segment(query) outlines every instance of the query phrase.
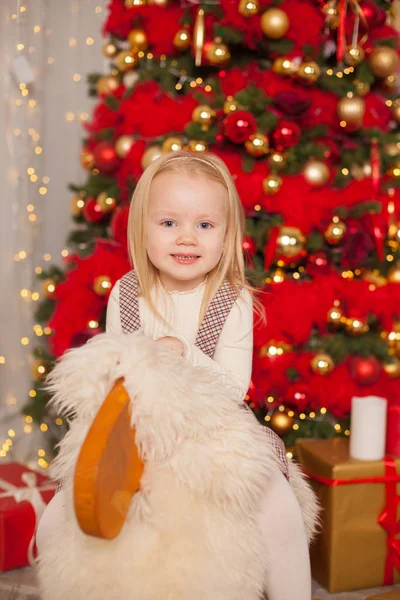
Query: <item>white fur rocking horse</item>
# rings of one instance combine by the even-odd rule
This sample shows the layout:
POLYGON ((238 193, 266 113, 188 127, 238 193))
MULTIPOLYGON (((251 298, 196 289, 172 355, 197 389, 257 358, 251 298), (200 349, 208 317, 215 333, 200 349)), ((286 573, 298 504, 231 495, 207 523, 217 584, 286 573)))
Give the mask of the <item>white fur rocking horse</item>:
MULTIPOLYGON (((39 581, 43 600, 258 600, 263 596, 267 565, 263 561, 265 540, 257 519, 258 509, 270 477, 279 467, 264 430, 249 411, 244 410, 237 391, 207 369, 190 366, 181 358, 165 352, 140 332, 122 336, 105 333, 97 336, 83 347, 67 352, 52 373, 50 384, 58 410, 71 418, 70 429, 60 445, 60 451, 54 465, 56 477, 64 478, 65 518, 41 550, 39 561, 39 581), (95 440, 109 440, 109 445, 90 444, 89 458, 100 467, 96 472, 83 469, 81 448, 94 436, 95 440), (95 431, 100 411, 114 411, 107 431, 95 431), (113 473, 105 482, 102 474, 113 473), (128 416, 133 430, 126 425, 128 416), (102 405, 107 396, 108 408, 102 405)), ((293 463, 290 467, 290 482, 298 498, 309 539, 315 531, 317 508, 313 494, 297 467, 293 463)))

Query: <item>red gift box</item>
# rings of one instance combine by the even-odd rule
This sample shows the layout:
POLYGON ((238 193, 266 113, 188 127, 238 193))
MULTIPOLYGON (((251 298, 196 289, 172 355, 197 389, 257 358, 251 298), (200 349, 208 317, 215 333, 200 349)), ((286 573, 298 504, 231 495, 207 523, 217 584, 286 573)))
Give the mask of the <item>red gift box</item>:
POLYGON ((55 492, 56 484, 47 477, 19 463, 8 463, 0 465, 0 572, 24 566, 29 565, 28 550, 41 512, 45 504, 49 503, 55 492))

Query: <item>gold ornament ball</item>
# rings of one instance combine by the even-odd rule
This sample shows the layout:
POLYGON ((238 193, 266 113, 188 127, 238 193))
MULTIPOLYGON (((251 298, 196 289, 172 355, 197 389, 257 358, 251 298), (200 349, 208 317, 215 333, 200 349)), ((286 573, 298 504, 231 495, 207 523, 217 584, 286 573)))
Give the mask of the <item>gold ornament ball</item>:
POLYGON ((269 162, 272 167, 281 168, 285 167, 286 161, 286 156, 276 151, 272 152, 271 152, 268 158, 269 162))
POLYGON ((392 116, 395 121, 400 124, 400 101, 396 101, 393 105, 392 110, 392 116))
POLYGON ((118 77, 110 75, 108 76, 103 76, 99 78, 96 84, 96 91, 98 95, 106 95, 110 94, 118 88, 120 84, 118 77))
POLYGON ((190 33, 187 29, 183 28, 176 33, 173 40, 173 44, 175 48, 181 51, 183 51, 189 48, 191 44, 191 37, 190 33))
POLYGON ((400 265, 396 265, 389 270, 388 275, 388 281, 391 283, 400 283, 400 265))
POLYGON ((138 65, 139 61, 138 56, 131 51, 121 51, 116 57, 116 65, 120 71, 124 72, 129 70, 133 68, 138 65))
POLYGON ((85 203, 83 196, 79 195, 74 196, 71 201, 71 212, 74 217, 78 217, 82 214, 85 203))
POLYGON ((337 113, 340 121, 344 121, 348 124, 353 126, 360 127, 362 123, 365 112, 365 102, 363 98, 355 97, 346 97, 339 100, 337 106, 337 113))
POLYGON ((112 286, 110 277, 109 277, 105 275, 95 277, 93 285, 93 289, 98 296, 103 296, 107 295, 112 286))
POLYGON ((325 16, 325 21, 328 27, 332 29, 336 29, 339 24, 339 16, 337 8, 336 1, 335 0, 327 2, 323 7, 322 11, 325 16))
POLYGON ((162 151, 163 153, 174 152, 182 150, 183 146, 183 143, 181 139, 177 137, 169 137, 164 140, 164 141, 162 145, 162 151))
POLYGON ((370 92, 370 84, 365 82, 362 82, 358 80, 354 80, 353 82, 355 86, 355 89, 357 93, 360 97, 362 97, 366 95, 370 92))
POLYGON ((146 51, 148 47, 148 39, 145 31, 139 28, 135 28, 129 32, 127 38, 133 52, 146 51))
POLYGON ((99 205, 103 214, 107 214, 113 211, 117 204, 115 198, 111 196, 106 192, 101 192, 97 197, 96 203, 99 205))
POLYGON ((169 2, 169 0, 149 0, 148 4, 149 3, 151 5, 155 5, 160 7, 164 7, 168 6, 169 2))
POLYGON ((271 39, 279 39, 283 37, 287 32, 289 28, 290 24, 289 18, 285 12, 278 8, 270 8, 262 14, 260 22, 261 29, 264 35, 271 39))
POLYGON ((296 67, 292 60, 286 57, 279 57, 275 59, 272 65, 272 69, 275 73, 286 76, 292 76, 296 71, 296 67))
POLYGON ((263 180, 263 189, 265 194, 269 195, 273 195, 277 193, 281 188, 282 184, 282 178, 279 176, 275 174, 271 174, 263 180))
POLYGON ((325 238, 330 245, 335 245, 340 243, 346 231, 346 227, 345 223, 337 219, 329 225, 325 232, 325 238))
POLYGON ((328 166, 324 162, 317 160, 312 159, 305 164, 303 172, 304 176, 308 183, 314 187, 320 187, 326 184, 329 179, 330 175, 330 171, 328 166))
POLYGON ((396 73, 393 73, 384 78, 381 82, 381 83, 386 89, 391 90, 397 87, 398 83, 398 77, 396 73))
POLYGON ((385 46, 378 46, 373 49, 369 58, 369 63, 371 70, 375 76, 382 79, 394 74, 397 70, 399 65, 399 59, 395 49, 385 46))
POLYGON ((301 63, 296 72, 296 75, 303 81, 307 83, 315 83, 318 79, 321 73, 321 70, 318 64, 314 61, 306 61, 301 63))
POLYGON ((259 10, 259 4, 258 0, 240 0, 238 8, 239 13, 243 16, 247 18, 258 14, 259 10))
POLYGON ((216 112, 210 106, 206 105, 199 105, 193 110, 192 115, 192 120, 195 122, 207 127, 211 125, 216 115, 216 112))
POLYGON ((123 159, 127 156, 135 142, 134 138, 129 135, 123 135, 118 138, 115 144, 115 150, 118 157, 123 159))
POLYGON ((107 42, 103 47, 102 51, 104 56, 107 58, 113 58, 117 55, 118 51, 118 48, 115 43, 111 42, 107 42))
POLYGON ((345 327, 348 332, 353 335, 361 335, 367 332, 368 332, 369 328, 368 324, 358 318, 347 318, 346 320, 345 327))
POLYGON ((260 157, 264 156, 268 153, 269 149, 269 141, 267 136, 261 132, 256 132, 250 135, 248 139, 245 143, 245 148, 247 152, 251 155, 255 157, 260 157))
POLYGON ((342 309, 338 307, 333 307, 328 311, 327 318, 328 322, 336 327, 338 327, 342 325, 345 321, 342 309))
POLYGON ((145 151, 141 159, 141 165, 143 169, 145 169, 155 160, 161 156, 162 156, 162 150, 160 146, 156 145, 155 146, 151 146, 145 150, 145 151))
POLYGON ((208 151, 208 147, 207 143, 202 140, 190 140, 188 143, 188 150, 192 152, 196 152, 200 153, 208 151))
POLYGON ((325 353, 318 353, 312 358, 310 363, 311 367, 314 372, 324 376, 332 372, 335 367, 334 361, 330 355, 325 353))
POLYGON ((387 171, 387 174, 392 177, 396 178, 400 177, 400 160, 397 160, 394 165, 393 163, 391 166, 387 171))
POLYGON ((33 378, 37 381, 43 381, 51 370, 51 363, 44 359, 36 359, 33 363, 31 370, 33 378))
POLYGON ((85 147, 81 149, 80 156, 80 160, 82 167, 88 170, 89 170, 93 169, 95 165, 95 161, 93 153, 86 148, 85 147))
POLYGON ((146 1, 144 0, 124 0, 124 4, 126 8, 131 8, 137 6, 142 6, 146 5, 146 1))
POLYGON ((277 239, 277 247, 276 254, 279 256, 283 256, 289 258, 293 258, 299 255, 304 250, 305 238, 301 231, 297 227, 285 226, 281 226, 277 239))
POLYGON ((56 283, 54 279, 50 278, 46 278, 48 279, 43 280, 41 284, 41 291, 42 295, 49 299, 53 299, 55 296, 56 287, 56 283))
POLYGON ((400 375, 400 362, 398 358, 392 357, 392 359, 390 363, 383 363, 383 369, 390 378, 398 378, 400 375))
POLYGON ((233 97, 229 97, 224 103, 223 109, 225 114, 229 114, 237 110, 238 110, 238 106, 236 102, 231 98, 233 97))
POLYGON ((288 433, 291 429, 293 425, 294 417, 289 415, 287 411, 282 411, 276 410, 271 416, 269 423, 269 425, 274 432, 279 435, 282 436, 288 433))
POLYGON ((223 43, 221 38, 215 38, 214 42, 211 42, 207 49, 206 53, 206 57, 210 64, 214 66, 221 66, 225 64, 230 60, 231 56, 228 47, 223 43))
POLYGON ((350 66, 356 66, 363 61, 365 57, 365 53, 363 48, 360 45, 354 46, 351 45, 347 47, 344 57, 346 63, 350 66))
POLYGON ((392 158, 394 158, 400 155, 400 142, 396 143, 397 142, 393 142, 386 144, 384 147, 384 151, 392 158))

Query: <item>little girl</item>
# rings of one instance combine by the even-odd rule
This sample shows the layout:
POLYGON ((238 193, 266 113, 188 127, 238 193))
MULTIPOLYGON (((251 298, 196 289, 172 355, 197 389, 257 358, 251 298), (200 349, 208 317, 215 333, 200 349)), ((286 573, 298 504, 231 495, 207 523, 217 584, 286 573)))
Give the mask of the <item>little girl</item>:
MULTIPOLYGON (((140 179, 132 199, 128 228, 129 251, 135 269, 126 274, 113 288, 108 304, 106 330, 118 334, 142 330, 145 335, 193 365, 207 367, 235 386, 242 401, 249 386, 252 367, 253 321, 253 289, 245 279, 242 248, 245 220, 240 200, 230 173, 222 161, 210 154, 197 155, 184 152, 166 154, 151 164, 140 179)), ((267 562, 269 575, 265 591, 269 600, 311 600, 311 582, 307 537, 299 504, 288 480, 288 468, 283 443, 271 430, 265 429, 279 458, 280 469, 269 483, 260 509, 259 522, 268 542, 268 555, 254 559, 267 562)), ((49 505, 39 527, 37 537, 38 548, 61 516, 63 492, 59 492, 49 505)), ((255 299, 256 310, 260 312, 259 302, 255 299)))

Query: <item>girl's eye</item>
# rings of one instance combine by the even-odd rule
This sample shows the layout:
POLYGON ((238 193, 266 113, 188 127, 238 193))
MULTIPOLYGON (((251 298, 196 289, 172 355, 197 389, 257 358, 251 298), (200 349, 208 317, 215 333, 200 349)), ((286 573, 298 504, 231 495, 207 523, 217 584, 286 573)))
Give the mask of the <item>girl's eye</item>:
POLYGON ((200 222, 200 228, 204 229, 208 229, 212 227, 211 223, 206 222, 202 222, 201 224, 200 222))
POLYGON ((163 225, 165 227, 169 228, 174 226, 176 224, 172 221, 168 220, 161 223, 161 225, 163 225))

